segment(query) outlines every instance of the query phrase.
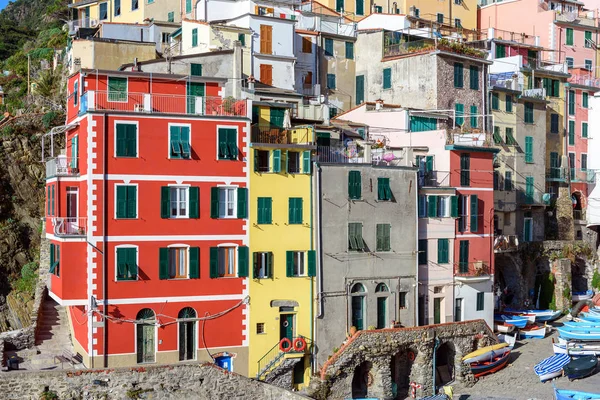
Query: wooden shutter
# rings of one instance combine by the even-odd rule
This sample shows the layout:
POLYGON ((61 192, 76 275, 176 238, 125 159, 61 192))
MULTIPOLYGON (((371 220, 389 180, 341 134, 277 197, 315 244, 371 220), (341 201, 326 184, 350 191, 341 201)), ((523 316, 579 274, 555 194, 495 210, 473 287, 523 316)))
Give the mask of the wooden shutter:
POLYGON ((249 250, 247 246, 238 246, 238 277, 248 277, 249 271, 248 272, 249 264, 249 250))
POLYGON ((199 188, 197 187, 190 187, 189 190, 189 217, 195 219, 199 218, 199 188))
MULTIPOLYGON (((272 27, 268 25, 260 25, 260 53, 265 54, 272 54, 272 27)), ((261 75, 261 82, 262 80, 262 73, 261 75)))
POLYGON ((391 242, 390 238, 391 234, 391 225, 389 224, 383 224, 383 246, 382 250, 385 251, 390 251, 391 249, 391 242))
POLYGON ((199 272, 199 248, 197 247, 190 247, 189 250, 189 278, 194 278, 192 279, 198 278, 200 277, 199 272))
POLYGON ((267 264, 266 268, 265 275, 267 278, 272 278, 273 276, 273 266, 272 268, 273 262, 273 254, 272 252, 268 252, 266 258, 267 256, 267 264))
POLYGON ((295 202, 295 222, 299 224, 303 224, 303 199, 301 198, 297 198, 295 202))
POLYGON ((117 248, 116 255, 117 276, 117 280, 122 280, 127 278, 127 267, 128 255, 127 248, 117 248))
POLYGON ((238 155, 237 136, 237 130, 235 129, 226 129, 225 131, 226 139, 226 143, 228 148, 230 159, 234 160, 237 159, 238 155))
POLYGON ((533 137, 530 136, 526 136, 525 141, 525 162, 529 163, 533 162, 533 137))
POLYGON ((451 209, 451 217, 458 217, 458 196, 452 196, 450 197, 451 209))
POLYGON ((392 84, 391 83, 392 77, 391 72, 392 74, 391 68, 385 68, 383 71, 383 87, 384 89, 388 89, 391 88, 392 84))
POLYGON ((463 87, 463 64, 461 63, 454 63, 454 87, 461 88, 463 87))
POLYGON ((478 111, 477 110, 477 106, 471 106, 470 110, 471 114, 470 123, 472 128, 477 128, 477 115, 478 111))
POLYGON ((159 279, 164 280, 169 278, 169 249, 167 248, 160 248, 159 251, 159 279))
POLYGON ((478 230, 478 221, 479 217, 478 208, 478 196, 476 195, 471 195, 470 198, 471 203, 470 204, 470 231, 473 232, 477 232, 478 230))
POLYGON ((262 64, 260 66, 260 82, 266 85, 272 85, 272 65, 262 64))
POLYGON ((210 250, 209 268, 209 272, 210 278, 218 278, 219 276, 218 265, 218 253, 219 251, 218 247, 211 247, 210 250))
POLYGON ((117 186, 116 197, 117 195, 117 209, 116 214, 117 218, 127 218, 127 186, 117 186))
POLYGON ((307 253, 308 263, 307 274, 310 278, 316 276, 316 251, 314 250, 309 250, 307 253))
POLYGON ((427 196, 428 206, 428 217, 437 217, 437 200, 438 202, 437 196, 427 196))
POLYGON ((55 259, 55 246, 54 244, 50 244, 50 267, 49 272, 51 273, 55 273, 55 266, 56 268, 55 259))
POLYGON ((137 157, 137 126, 133 124, 127 124, 126 127, 125 151, 125 155, 131 157, 137 157))
POLYGON ((305 53, 312 53, 312 42, 310 38, 306 37, 302 37, 302 52, 305 53))
POLYGON ((286 276, 288 277, 292 277, 294 276, 293 263, 294 252, 292 251, 286 251, 286 276))
POLYGON ((169 218, 170 216, 170 189, 168 186, 164 186, 162 187, 161 188, 161 218, 169 218))
POLYGON ((191 63, 191 76, 202 76, 202 64, 191 63))
POLYGON ((116 124, 116 157, 127 156, 127 129, 128 125, 122 124, 116 124))
POLYGON ((383 228, 384 224, 377 224, 376 227, 376 250, 379 251, 383 251, 383 245, 384 247, 383 238, 384 234, 383 232, 383 228))
POLYGON ((238 188, 237 191, 237 218, 241 219, 246 218, 247 218, 248 214, 247 210, 248 208, 247 204, 248 202, 248 189, 246 188, 238 188))
POLYGON ((361 199, 361 175, 360 171, 349 171, 349 188, 348 186, 349 194, 349 199, 361 199))
POLYGON ((211 190, 211 204, 210 217, 213 218, 218 218, 219 216, 219 188, 217 187, 212 187, 211 190))
POLYGON ((306 174, 310 174, 311 172, 311 151, 307 150, 309 151, 303 151, 302 154, 302 173, 306 174))
POLYGON ((289 198, 288 203, 288 223, 291 224, 295 224, 295 216, 296 214, 295 209, 296 201, 295 203, 296 198, 289 198))
POLYGON ((136 280, 138 275, 137 254, 137 249, 135 248, 128 248, 127 251, 127 265, 128 279, 135 280, 136 280))
POLYGON ((196 47, 198 44, 198 29, 196 28, 195 27, 192 31, 192 47, 196 47))
POLYGON ((455 106, 455 111, 456 117, 455 117, 457 126, 458 125, 462 125, 464 121, 463 117, 464 113, 464 105, 460 103, 456 103, 455 106))
POLYGON ((272 164, 272 172, 277 173, 281 172, 281 150, 273 150, 272 153, 272 159, 273 157, 272 164))
POLYGON ((137 187, 132 185, 129 186, 126 186, 126 202, 127 206, 126 211, 126 218, 137 218, 137 187))
POLYGON ((364 75, 360 75, 356 77, 356 105, 361 105, 364 101, 364 75))

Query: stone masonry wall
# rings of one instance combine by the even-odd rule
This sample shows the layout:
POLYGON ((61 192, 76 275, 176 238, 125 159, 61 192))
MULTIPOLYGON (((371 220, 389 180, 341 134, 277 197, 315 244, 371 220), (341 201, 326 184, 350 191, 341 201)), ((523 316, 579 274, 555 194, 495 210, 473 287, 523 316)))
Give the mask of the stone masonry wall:
POLYGON ((26 372, 7 372, 0 375, 0 391, 4 400, 39 400, 43 392, 48 391, 56 393, 60 399, 101 399, 105 400, 135 398, 172 399, 217 399, 221 400, 234 399, 287 400, 299 400, 305 397, 259 381, 252 380, 237 374, 228 372, 212 364, 186 364, 170 366, 157 366, 123 369, 26 372))

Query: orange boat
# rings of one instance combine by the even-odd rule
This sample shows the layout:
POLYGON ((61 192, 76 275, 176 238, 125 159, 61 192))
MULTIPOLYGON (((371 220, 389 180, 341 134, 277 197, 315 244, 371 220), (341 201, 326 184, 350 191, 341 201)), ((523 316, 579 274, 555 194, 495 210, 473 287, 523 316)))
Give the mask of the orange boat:
POLYGON ((470 365, 473 375, 477 378, 486 375, 494 373, 505 367, 508 361, 510 355, 510 351, 504 354, 493 359, 493 360, 475 363, 473 363, 470 365))

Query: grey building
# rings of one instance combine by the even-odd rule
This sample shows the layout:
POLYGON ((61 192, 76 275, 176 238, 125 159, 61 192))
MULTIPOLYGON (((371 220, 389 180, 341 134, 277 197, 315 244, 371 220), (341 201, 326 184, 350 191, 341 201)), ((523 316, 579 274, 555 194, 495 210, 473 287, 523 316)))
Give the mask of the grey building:
POLYGON ((392 325, 412 326, 416 325, 417 260, 417 168, 409 167, 343 163, 318 163, 316 174, 316 210, 319 226, 320 268, 319 268, 316 324, 317 362, 321 365, 333 351, 341 346, 352 326, 362 329, 388 328, 392 325))

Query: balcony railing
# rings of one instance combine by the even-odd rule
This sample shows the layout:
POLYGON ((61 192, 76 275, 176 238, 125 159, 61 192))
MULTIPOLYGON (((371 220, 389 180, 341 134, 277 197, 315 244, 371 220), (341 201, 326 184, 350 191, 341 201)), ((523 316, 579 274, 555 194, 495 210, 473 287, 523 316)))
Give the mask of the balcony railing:
POLYGON ((564 172, 562 167, 550 167, 546 172, 546 180, 560 181, 564 181, 565 179, 564 172))
POLYGON ((450 186, 450 171, 440 171, 434 170, 432 171, 419 171, 418 175, 418 179, 419 187, 446 187, 450 186))
POLYGON ((459 262, 456 269, 455 274, 458 277, 472 278, 477 277, 484 277, 490 275, 490 268, 487 262, 481 261, 477 261, 465 263, 459 262))
POLYGON ((485 58, 486 52, 478 50, 475 47, 458 42, 454 42, 443 39, 436 41, 429 39, 407 42, 395 43, 389 35, 384 38, 390 42, 384 44, 383 57, 389 57, 428 52, 434 50, 440 50, 477 58, 485 58))
POLYGON ((79 28, 92 28, 97 26, 99 22, 99 20, 98 19, 90 18, 83 18, 85 19, 72 20, 67 22, 69 31, 69 34, 73 34, 76 33, 79 28))
POLYGON ((586 75, 572 74, 568 81, 570 82, 568 83, 579 85, 600 88, 600 79, 594 77, 590 75, 586 75))
POLYGON ((55 236, 64 237, 70 237, 85 236, 87 229, 87 217, 49 217, 52 223, 53 231, 55 236))
POLYGON ((213 116, 232 116, 245 117, 247 113, 247 101, 227 98, 215 97, 144 93, 93 91, 88 91, 83 94, 80 109, 80 114, 90 111, 113 111, 139 113, 157 113, 213 116))
POLYGON ((365 163, 366 161, 363 150, 359 150, 354 147, 332 146, 317 146, 317 155, 316 153, 317 162, 326 163, 365 163))
POLYGON ((252 143, 275 144, 310 144, 310 132, 311 128, 302 128, 290 129, 288 130, 283 128, 270 125, 266 126, 252 125, 251 138, 252 143))
MULTIPOLYGON (((481 132, 457 132, 457 130, 451 131, 447 131, 446 145, 461 145, 475 147, 493 147, 493 137, 491 133, 481 132)), ((465 120, 469 118, 464 116, 465 120)))
POLYGON ((555 21, 568 23, 573 24, 578 24, 590 27, 596 27, 596 19, 592 18, 587 15, 576 12, 568 12, 558 13, 558 11, 555 15, 555 21))
POLYGON ((544 88, 535 88, 531 89, 526 89, 522 91, 522 97, 537 99, 541 100, 545 100, 546 96, 546 89, 544 88))
POLYGON ((51 159, 46 162, 46 177, 47 179, 55 177, 66 176, 75 176, 79 175, 79 162, 78 158, 63 156, 58 156, 58 157, 51 159))
POLYGON ((579 182, 594 183, 595 181, 595 172, 594 170, 584 169, 570 168, 570 177, 572 182, 579 182))

